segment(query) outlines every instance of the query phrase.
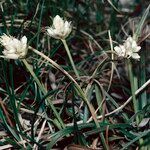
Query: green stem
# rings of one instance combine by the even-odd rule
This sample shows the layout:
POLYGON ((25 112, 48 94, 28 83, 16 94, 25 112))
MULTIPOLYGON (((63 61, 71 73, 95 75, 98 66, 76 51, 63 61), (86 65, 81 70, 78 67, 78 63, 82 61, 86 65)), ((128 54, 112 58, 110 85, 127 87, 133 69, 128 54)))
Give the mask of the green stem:
MULTIPOLYGON (((136 88, 135 90, 136 86, 134 82, 134 78, 135 80, 133 73, 132 67, 132 63, 131 63, 130 59, 127 60, 128 64, 129 76, 130 80, 131 88, 132 97, 134 109, 135 114, 137 114, 139 108, 138 105, 139 107, 138 102, 136 99, 136 94, 135 96, 136 88)), ((140 122, 138 115, 136 115, 136 124, 138 125, 140 122)), ((142 146, 143 140, 144 139, 139 139, 140 146, 141 144, 142 146)))
POLYGON ((66 40, 61 40, 64 46, 69 58, 70 62, 75 73, 78 79, 80 79, 80 77, 76 68, 73 60, 71 55, 70 51, 66 42, 66 40))
MULTIPOLYGON (((79 85, 70 74, 67 73, 64 69, 51 59, 39 51, 31 47, 28 48, 30 49, 35 53, 39 55, 45 59, 52 64, 52 66, 58 69, 59 70, 73 82, 75 86, 75 88, 82 98, 87 105, 89 109, 95 123, 97 128, 100 128, 100 126, 98 122, 97 117, 95 113, 95 111, 93 107, 89 102, 85 94, 82 89, 81 89, 79 85)), ((109 149, 107 145, 104 137, 102 133, 100 133, 101 138, 102 142, 103 145, 105 150, 108 150, 109 149)))
MULTIPOLYGON (((134 109, 135 115, 138 111, 138 101, 137 103, 135 92, 136 92, 134 82, 134 76, 132 70, 132 65, 130 59, 126 60, 128 61, 128 68, 130 81, 131 87, 132 98, 133 102, 134 109)), ((139 118, 140 117, 136 116, 136 120, 137 126, 139 123, 139 118)))
MULTIPOLYGON (((37 77, 28 63, 25 59, 22 59, 23 62, 30 73, 40 88, 44 95, 46 95, 47 91, 46 90, 40 82, 38 78, 37 77)), ((60 123, 63 128, 65 128, 65 126, 63 122, 55 108, 52 102, 50 101, 52 100, 47 101, 49 102, 50 106, 54 113, 54 114, 60 123)))

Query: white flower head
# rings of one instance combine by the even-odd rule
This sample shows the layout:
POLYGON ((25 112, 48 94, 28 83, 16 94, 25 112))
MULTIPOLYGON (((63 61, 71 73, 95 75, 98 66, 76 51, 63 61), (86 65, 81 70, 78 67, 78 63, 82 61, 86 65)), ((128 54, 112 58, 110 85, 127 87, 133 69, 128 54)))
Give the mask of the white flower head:
POLYGON ((3 34, 0 38, 0 43, 3 47, 4 45, 4 51, 2 52, 4 56, 4 58, 11 59, 15 59, 24 58, 26 56, 27 52, 27 40, 26 36, 24 36, 19 40, 11 36, 9 36, 5 34, 3 34))
POLYGON ((118 56, 119 57, 130 58, 131 56, 131 58, 139 60, 140 58, 140 57, 138 53, 141 48, 141 47, 137 45, 136 41, 130 36, 129 36, 123 44, 124 45, 121 45, 114 47, 114 49, 116 53, 118 56))
POLYGON ((141 48, 141 47, 137 45, 136 41, 130 36, 129 36, 126 41, 125 40, 124 46, 126 50, 126 56, 130 58, 131 57, 134 59, 138 59, 136 60, 140 59, 140 57, 138 53, 141 48))
POLYGON ((65 21, 58 15, 56 15, 53 20, 53 24, 52 27, 49 27, 46 29, 49 36, 50 36, 57 39, 65 39, 70 33, 72 29, 72 27, 71 22, 65 21))

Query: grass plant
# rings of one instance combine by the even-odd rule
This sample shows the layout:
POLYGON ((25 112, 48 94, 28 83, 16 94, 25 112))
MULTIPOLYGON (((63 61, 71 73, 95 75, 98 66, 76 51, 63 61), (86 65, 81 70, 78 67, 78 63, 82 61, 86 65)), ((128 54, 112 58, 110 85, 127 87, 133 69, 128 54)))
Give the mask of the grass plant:
POLYGON ((11 52, 13 47, 17 48, 19 44, 11 44, 7 47, 1 41, 0 50, 0 148, 1 150, 10 149, 48 149, 66 149, 70 150, 77 149, 86 149, 117 150, 136 149, 149 150, 150 132, 150 73, 149 36, 149 24, 148 19, 150 6, 147 1, 136 0, 128 3, 122 0, 90 1, 83 0, 79 1, 73 0, 65 0, 61 1, 49 0, 35 0, 29 1, 21 0, 17 1, 13 0, 2 0, 0 3, 0 36, 6 34, 19 39, 24 36, 28 38, 27 45, 28 51, 26 57, 15 59, 8 59, 4 53, 4 49, 9 49, 8 52, 11 52), (72 31, 65 39, 54 39, 47 35, 46 31, 48 26, 53 25, 53 17, 59 15, 67 20, 71 21, 72 31), (141 48, 138 53, 140 57, 139 61, 131 58, 122 58, 117 56, 114 47, 123 43, 131 35, 141 48))

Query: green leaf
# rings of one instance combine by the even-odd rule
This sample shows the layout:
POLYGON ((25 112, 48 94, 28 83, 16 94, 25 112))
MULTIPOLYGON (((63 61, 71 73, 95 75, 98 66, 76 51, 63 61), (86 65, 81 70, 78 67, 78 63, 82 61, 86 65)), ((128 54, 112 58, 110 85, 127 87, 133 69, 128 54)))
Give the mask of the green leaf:
POLYGON ((63 129, 59 131, 58 132, 51 135, 51 142, 47 145, 46 149, 48 150, 52 149, 52 148, 59 140, 63 138, 63 137, 68 135, 74 131, 74 128, 65 128, 67 129, 63 129))
POLYGON ((14 138, 18 141, 20 141, 20 139, 17 133, 8 125, 6 120, 4 116, 5 116, 2 111, 0 107, 0 117, 4 125, 8 131, 9 132, 11 133, 14 138))
POLYGON ((135 138, 129 142, 125 145, 123 147, 121 150, 125 150, 126 149, 134 143, 143 137, 149 134, 150 134, 150 130, 146 131, 141 133, 135 138))

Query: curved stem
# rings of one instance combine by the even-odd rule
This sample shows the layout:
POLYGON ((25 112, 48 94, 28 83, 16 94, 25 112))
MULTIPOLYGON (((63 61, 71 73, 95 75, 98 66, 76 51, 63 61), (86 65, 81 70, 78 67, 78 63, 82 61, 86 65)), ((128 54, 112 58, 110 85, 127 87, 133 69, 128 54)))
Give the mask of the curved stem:
POLYGON ((66 42, 66 40, 61 40, 64 46, 69 58, 70 62, 75 73, 78 79, 80 79, 79 74, 76 68, 73 60, 71 55, 70 51, 66 42))
POLYGON ((95 120, 95 122, 98 126, 100 125, 96 122, 98 122, 96 118, 96 116, 94 112, 94 109, 90 104, 84 93, 78 84, 71 75, 67 73, 64 69, 51 59, 39 51, 31 47, 29 47, 33 52, 39 55, 45 59, 53 65, 53 67, 57 68, 59 70, 73 82, 76 88, 80 95, 86 103, 88 105, 89 109, 90 110, 94 120, 95 120))

